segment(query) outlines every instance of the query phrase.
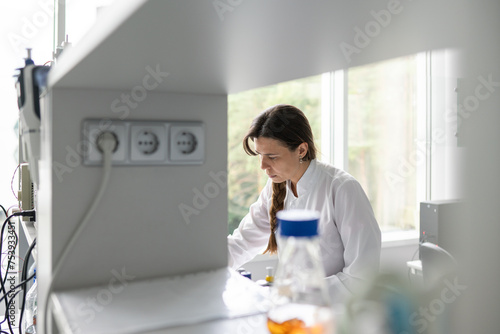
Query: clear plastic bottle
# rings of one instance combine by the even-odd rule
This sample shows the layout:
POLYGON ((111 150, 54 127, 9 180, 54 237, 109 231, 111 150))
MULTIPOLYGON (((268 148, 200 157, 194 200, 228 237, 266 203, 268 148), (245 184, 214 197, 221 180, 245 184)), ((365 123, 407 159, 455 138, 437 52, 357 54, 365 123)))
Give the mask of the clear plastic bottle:
POLYGON ((36 334, 36 327, 37 305, 37 285, 36 274, 33 283, 31 287, 28 291, 26 295, 26 300, 25 309, 23 317, 23 327, 26 334, 36 334))
POLYGON ((325 275, 320 256, 320 251, 318 235, 319 213, 314 211, 298 210, 291 210, 277 212, 279 238, 280 258, 273 285, 271 289, 271 300, 274 305, 268 313, 268 328, 272 334, 300 333, 333 334, 335 329, 333 313, 325 279, 325 275))

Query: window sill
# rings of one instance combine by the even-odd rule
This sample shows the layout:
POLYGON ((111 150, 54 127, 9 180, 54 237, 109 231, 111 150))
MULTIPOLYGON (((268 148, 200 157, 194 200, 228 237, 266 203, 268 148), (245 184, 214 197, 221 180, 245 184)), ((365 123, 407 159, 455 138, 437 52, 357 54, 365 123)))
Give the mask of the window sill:
POLYGON ((388 248, 395 247, 408 246, 417 245, 419 240, 419 231, 415 230, 410 230, 406 231, 400 231, 382 232, 382 248, 388 248))

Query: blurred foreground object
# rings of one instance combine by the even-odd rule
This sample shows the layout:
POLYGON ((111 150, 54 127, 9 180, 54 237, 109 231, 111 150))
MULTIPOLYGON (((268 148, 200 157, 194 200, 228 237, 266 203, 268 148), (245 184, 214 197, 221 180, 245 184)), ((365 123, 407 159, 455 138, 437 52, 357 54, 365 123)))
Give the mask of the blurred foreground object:
POLYGON ((290 210, 277 212, 280 239, 278 244, 281 252, 274 283, 271 289, 271 299, 274 306, 268 313, 268 328, 272 334, 301 333, 334 333, 333 311, 327 289, 324 270, 320 258, 320 252, 318 234, 318 224, 320 216, 318 212, 302 210, 290 210))

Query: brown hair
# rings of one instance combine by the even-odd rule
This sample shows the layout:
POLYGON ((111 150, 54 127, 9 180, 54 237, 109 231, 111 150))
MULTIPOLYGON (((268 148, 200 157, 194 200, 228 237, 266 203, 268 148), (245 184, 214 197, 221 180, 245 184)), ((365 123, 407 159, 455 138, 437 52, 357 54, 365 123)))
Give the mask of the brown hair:
MULTIPOLYGON (((312 131, 309 122, 303 112, 299 109, 293 106, 284 104, 279 104, 264 111, 255 118, 243 140, 243 146, 246 153, 253 156, 258 155, 250 146, 250 140, 254 140, 255 138, 262 137, 278 140, 283 144, 291 151, 296 150, 298 146, 304 142, 308 144, 308 150, 303 159, 304 161, 311 160, 316 158, 316 151, 312 131)), ((283 209, 286 192, 286 182, 280 183, 273 183, 273 189, 272 202, 270 210, 270 220, 271 232, 267 248, 264 252, 272 254, 277 252, 277 245, 275 236, 275 232, 277 227, 276 217, 276 213, 283 209)))

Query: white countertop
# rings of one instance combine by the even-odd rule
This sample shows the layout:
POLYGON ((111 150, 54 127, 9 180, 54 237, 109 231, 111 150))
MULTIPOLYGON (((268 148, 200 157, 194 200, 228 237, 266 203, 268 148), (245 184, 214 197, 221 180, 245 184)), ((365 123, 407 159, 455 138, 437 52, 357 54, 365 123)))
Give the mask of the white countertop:
POLYGON ((62 333, 165 333, 190 333, 198 332, 209 333, 236 333, 235 329, 245 327, 247 332, 261 333, 266 331, 265 314, 270 304, 264 289, 250 280, 227 268, 181 276, 154 279, 136 282, 130 277, 120 277, 119 271, 115 271, 115 277, 106 285, 77 290, 56 292, 53 296, 54 306, 54 316, 57 326, 62 333))

